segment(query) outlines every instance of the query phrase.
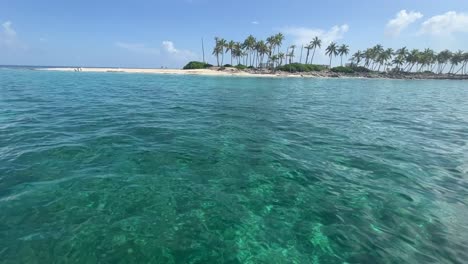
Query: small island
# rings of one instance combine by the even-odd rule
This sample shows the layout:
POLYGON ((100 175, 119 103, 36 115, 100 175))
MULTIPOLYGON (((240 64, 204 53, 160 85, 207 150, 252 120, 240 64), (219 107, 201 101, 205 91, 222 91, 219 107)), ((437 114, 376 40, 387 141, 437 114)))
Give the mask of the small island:
POLYGON ((286 51, 282 52, 281 48, 285 37, 281 32, 264 40, 258 40, 250 34, 244 42, 227 41, 221 38, 215 37, 215 44, 212 54, 216 56, 217 63, 216 67, 205 62, 192 61, 185 66, 183 70, 194 70, 207 69, 231 74, 268 75, 287 77, 291 76, 310 77, 329 77, 333 78, 342 77, 372 78, 411 79, 468 79, 467 71, 468 53, 461 51, 454 52, 445 50, 438 53, 428 48, 423 51, 416 49, 409 50, 405 46, 395 51, 390 48, 385 49, 379 44, 363 51, 359 50, 350 57, 349 63, 343 64, 350 51, 349 46, 345 44, 339 45, 334 42, 329 43, 324 52, 329 58, 329 65, 318 65, 313 63, 316 52, 322 48, 322 40, 316 37, 307 44, 300 47, 300 55, 297 59, 297 51, 298 47, 294 45, 286 47, 286 51), (332 67, 333 60, 336 56, 340 58, 340 66, 332 67), (224 56, 229 53, 230 57, 230 64, 224 64, 224 56))
POLYGON ((329 64, 323 65, 314 63, 314 58, 322 48, 322 40, 316 37, 307 44, 299 48, 295 45, 287 46, 285 51, 281 51, 284 35, 279 33, 264 40, 257 41, 251 34, 244 42, 227 41, 221 38, 216 37, 212 53, 216 59, 216 66, 204 61, 190 61, 181 69, 173 69, 161 68, 157 69, 139 68, 106 68, 80 67, 38 68, 38 70, 72 71, 77 72, 139 73, 186 75, 230 76, 251 77, 347 78, 411 79, 468 80, 468 53, 460 50, 455 52, 445 50, 438 52, 428 48, 422 51, 415 49, 410 50, 405 47, 396 50, 385 48, 379 44, 362 51, 358 50, 348 58, 350 47, 345 44, 329 43, 325 48, 324 53, 329 59, 329 64), (339 64, 335 67, 334 60, 339 57, 339 64), (229 64, 224 64, 226 56, 229 56, 229 64))

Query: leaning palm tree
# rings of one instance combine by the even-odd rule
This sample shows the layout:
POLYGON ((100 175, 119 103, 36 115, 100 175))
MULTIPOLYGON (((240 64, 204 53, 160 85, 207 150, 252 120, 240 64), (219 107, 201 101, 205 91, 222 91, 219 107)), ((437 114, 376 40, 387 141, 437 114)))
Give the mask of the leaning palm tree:
POLYGON ((418 63, 418 59, 420 56, 420 51, 417 49, 412 49, 408 54, 406 58, 407 63, 406 70, 409 72, 411 72, 414 66, 418 63))
POLYGON ((460 63, 462 64, 459 70, 454 73, 457 74, 459 73, 463 75, 464 73, 465 68, 468 62, 467 60, 468 54, 468 53, 464 53, 461 51, 459 51, 454 55, 458 57, 458 63, 460 63))
POLYGON ((468 52, 465 52, 463 55, 463 67, 462 67, 463 69, 462 74, 466 74, 467 72, 466 67, 467 69, 468 61, 468 52))
POLYGON ((375 69, 379 62, 379 58, 384 51, 383 45, 377 44, 369 50, 370 61, 373 64, 369 65, 372 70, 376 70, 375 69))
POLYGON ((373 60, 373 49, 369 48, 365 50, 363 54, 364 62, 364 67, 369 68, 370 68, 372 60, 373 60))
POLYGON ((353 54, 350 60, 352 65, 355 66, 359 66, 359 65, 361 61, 363 57, 364 59, 364 53, 362 53, 359 49, 357 52, 353 54))
POLYGON ((313 47, 313 52, 311 60, 311 64, 313 64, 313 61, 314 57, 317 47, 320 48, 321 48, 322 43, 322 39, 321 41, 317 36, 311 41, 310 45, 312 49, 313 47))
POLYGON ((331 69, 332 60, 333 56, 337 56, 338 55, 338 51, 337 44, 335 42, 331 42, 327 48, 325 54, 329 56, 330 58, 329 68, 331 69))
POLYGON ((405 47, 398 49, 395 53, 395 55, 399 56, 403 58, 406 58, 407 54, 408 56, 408 51, 406 47, 405 47))
POLYGON ((380 71, 381 66, 386 66, 387 62, 392 59, 393 53, 393 49, 390 48, 385 50, 381 52, 380 52, 377 58, 378 67, 377 71, 380 71))
POLYGON ((449 74, 453 73, 454 68, 462 61, 463 54, 464 53, 460 50, 455 53, 454 53, 450 59, 450 61, 452 65, 449 71, 449 74))
POLYGON ((441 51, 437 56, 438 69, 437 72, 438 74, 442 74, 444 71, 448 62, 449 62, 452 56, 452 53, 448 50, 443 50, 445 51, 441 51))
POLYGON ((396 70, 400 72, 405 61, 405 58, 401 54, 397 56, 393 59, 392 63, 396 65, 396 70))
POLYGON ((344 44, 340 46, 337 51, 341 58, 341 66, 343 66, 343 56, 347 56, 348 55, 350 50, 349 51, 349 46, 344 44))

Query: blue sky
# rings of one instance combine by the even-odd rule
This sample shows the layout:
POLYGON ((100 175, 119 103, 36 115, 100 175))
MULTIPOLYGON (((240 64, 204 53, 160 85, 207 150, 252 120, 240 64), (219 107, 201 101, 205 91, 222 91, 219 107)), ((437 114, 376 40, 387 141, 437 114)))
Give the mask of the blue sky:
MULTIPOLYGON (((438 50, 445 48, 468 50, 468 0, 394 0, 332 1, 290 0, 286 1, 254 0, 221 1, 217 0, 173 0, 169 1, 141 0, 126 1, 90 0, 69 1, 57 0, 38 1, 34 0, 0 0, 0 64, 31 65, 67 65, 133 67, 180 67, 188 60, 201 59, 200 38, 205 38, 207 53, 211 53, 214 36, 241 41, 251 34, 260 39, 282 31, 286 36, 285 44, 301 44, 317 34, 326 42, 333 41, 349 44, 352 52, 380 43, 387 47, 431 48, 438 50)), ((318 54, 317 62, 327 62, 323 54, 318 54)), ((216 60, 211 56, 206 56, 213 64, 216 60)))

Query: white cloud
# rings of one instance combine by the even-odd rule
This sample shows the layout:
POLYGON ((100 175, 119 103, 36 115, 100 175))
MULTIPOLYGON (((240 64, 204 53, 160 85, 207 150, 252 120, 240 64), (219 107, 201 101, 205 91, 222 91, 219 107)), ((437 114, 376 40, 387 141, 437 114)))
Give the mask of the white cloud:
POLYGON ((144 55, 151 55, 155 57, 151 57, 163 66, 174 67, 179 67, 186 64, 189 61, 198 59, 198 56, 194 53, 190 51, 176 48, 175 44, 171 41, 166 40, 162 42, 159 48, 152 47, 142 43, 137 43, 115 42, 114 45, 118 47, 126 50, 133 53, 144 55))
POLYGON ((162 44, 164 50, 171 54, 176 54, 180 52, 180 51, 176 49, 172 41, 163 41, 162 44))
POLYGON ((397 36, 405 29, 411 24, 415 22, 423 17, 423 13, 417 12, 412 11, 408 12, 406 10, 402 10, 397 13, 395 18, 392 19, 387 23, 386 28, 386 34, 390 36, 397 36))
POLYGON ((177 49, 172 41, 167 41, 167 40, 162 42, 162 48, 163 52, 171 56, 175 59, 182 60, 190 60, 195 58, 196 54, 188 50, 183 50, 177 49))
POLYGON ((260 23, 257 21, 252 21, 251 24, 255 25, 259 25, 260 23))
POLYGON ((160 52, 160 50, 156 48, 149 47, 144 44, 138 43, 130 43, 120 42, 116 42, 115 45, 120 48, 125 49, 132 52, 146 54, 158 55, 160 52))
POLYGON ((454 11, 450 11, 443 14, 434 16, 423 22, 420 32, 421 34, 442 35, 450 36, 453 33, 457 33, 459 32, 464 33, 468 33, 468 15, 463 13, 458 13, 454 11))
POLYGON ((345 33, 349 31, 349 26, 346 24, 342 24, 344 25, 338 26, 339 25, 334 26, 329 30, 317 29, 302 27, 284 27, 281 31, 288 35, 293 36, 293 43, 297 45, 307 44, 316 36, 320 38, 323 42, 325 44, 342 39, 345 33))
POLYGON ((13 29, 11 21, 7 21, 2 24, 1 23, 0 34, 0 47, 2 47, 10 49, 24 49, 25 47, 19 40, 16 31, 13 29))

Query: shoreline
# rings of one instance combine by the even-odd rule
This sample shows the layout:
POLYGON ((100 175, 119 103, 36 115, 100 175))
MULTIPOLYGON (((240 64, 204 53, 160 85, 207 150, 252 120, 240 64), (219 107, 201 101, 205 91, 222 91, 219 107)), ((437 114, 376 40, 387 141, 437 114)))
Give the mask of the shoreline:
POLYGON ((326 71, 294 73, 281 71, 273 72, 266 70, 240 70, 233 68, 219 68, 215 67, 208 69, 182 70, 183 69, 156 69, 122 68, 95 68, 91 67, 79 68, 81 71, 77 71, 78 68, 67 67, 61 68, 55 68, 34 68, 34 70, 51 71, 77 72, 118 73, 135 73, 177 75, 217 76, 257 77, 282 78, 345 78, 368 79, 388 79, 411 80, 468 80, 468 75, 430 74, 432 73, 393 73, 381 72, 355 73, 345 74, 326 71))

